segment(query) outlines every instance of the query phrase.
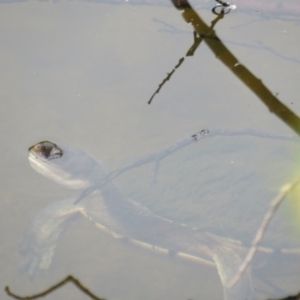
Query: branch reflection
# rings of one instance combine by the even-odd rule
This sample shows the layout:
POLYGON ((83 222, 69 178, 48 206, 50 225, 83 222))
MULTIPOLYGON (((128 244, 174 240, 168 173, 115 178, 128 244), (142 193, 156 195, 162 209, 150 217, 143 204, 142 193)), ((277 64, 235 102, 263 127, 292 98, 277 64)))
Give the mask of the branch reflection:
MULTIPOLYGON (((213 20, 210 27, 206 24, 192 7, 187 0, 182 1, 170 0, 176 8, 183 11, 182 15, 185 21, 193 26, 194 32, 198 33, 199 39, 194 41, 193 45, 191 47, 186 56, 188 56, 189 51, 192 56, 203 40, 218 59, 241 81, 267 106, 269 110, 299 135, 300 133, 300 118, 277 98, 263 83, 261 79, 257 78, 250 70, 240 63, 236 57, 232 54, 217 35, 214 29, 213 29, 217 22, 224 17, 224 14, 219 15, 215 20, 213 20)), ((167 80, 169 80, 175 71, 175 68, 163 81, 148 102, 150 105, 154 97, 161 89, 167 80)))

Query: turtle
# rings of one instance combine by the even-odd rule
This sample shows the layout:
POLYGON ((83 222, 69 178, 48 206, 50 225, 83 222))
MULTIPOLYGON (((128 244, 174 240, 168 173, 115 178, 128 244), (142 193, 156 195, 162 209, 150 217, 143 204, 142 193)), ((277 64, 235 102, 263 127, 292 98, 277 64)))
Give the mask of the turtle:
MULTIPOLYGON (((37 272, 49 269, 60 237, 67 228, 73 216, 81 215, 91 220, 95 226, 114 238, 157 253, 196 263, 209 265, 217 268, 222 283, 225 300, 246 299, 257 299, 253 288, 250 267, 233 288, 227 287, 238 269, 247 250, 237 241, 191 227, 183 223, 172 221, 153 212, 139 202, 124 197, 112 180, 113 176, 109 176, 100 162, 82 150, 65 145, 58 145, 49 141, 42 141, 29 148, 29 161, 32 168, 39 173, 69 189, 74 189, 85 195, 79 199, 75 197, 54 202, 39 211, 25 232, 20 247, 20 251, 22 255, 22 267, 31 277, 37 272)), ((199 135, 194 135, 186 141, 181 141, 166 151, 160 153, 160 158, 192 142, 208 137, 208 130, 202 130, 199 135)), ((248 131, 237 133, 222 131, 212 131, 211 135, 225 135, 254 134, 248 131)), ((152 157, 149 156, 130 166, 138 166, 152 157)), ((129 170, 128 166, 122 169, 129 170)))

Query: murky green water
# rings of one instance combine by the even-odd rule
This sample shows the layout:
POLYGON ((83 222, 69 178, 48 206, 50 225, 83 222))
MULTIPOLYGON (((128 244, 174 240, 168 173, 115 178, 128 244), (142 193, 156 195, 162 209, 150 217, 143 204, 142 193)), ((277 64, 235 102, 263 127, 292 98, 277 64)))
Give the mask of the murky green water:
MULTIPOLYGON (((192 56, 185 57, 194 42, 192 26, 184 21, 179 10, 170 5, 115 5, 87 2, 29 2, 0 4, 0 62, 1 90, 0 130, 2 139, 1 172, 1 236, 0 277, 1 299, 9 299, 2 290, 7 284, 17 293, 24 295, 38 292, 69 274, 73 274, 97 294, 108 299, 222 299, 222 287, 216 270, 154 255, 119 243, 100 232, 87 220, 83 219, 71 226, 58 246, 53 264, 47 275, 41 275, 32 283, 25 274, 18 273, 18 246, 24 230, 39 209, 52 202, 68 196, 69 192, 35 173, 27 163, 27 148, 36 142, 45 139, 82 148, 103 162, 108 170, 112 170, 147 154, 159 151, 206 128, 236 130, 248 128, 274 134, 295 134, 288 120, 277 116, 217 58, 208 45, 203 41, 192 56), (147 103, 161 83, 183 57, 184 61, 153 99, 151 105, 147 103)), ((297 143, 244 136, 240 137, 215 137, 192 145, 167 158, 161 163, 156 183, 151 183, 154 165, 147 166, 131 171, 116 180, 125 195, 147 206, 160 215, 226 237, 234 238, 250 244, 269 202, 278 192, 281 186, 297 175, 297 143)), ((237 9, 218 21, 214 28, 218 36, 239 61, 264 83, 271 93, 296 115, 300 115, 299 56, 298 26, 296 21, 284 21, 272 14, 267 19, 237 9)), ((258 256, 253 263, 254 285, 260 299, 285 296, 300 291, 299 256, 258 256)), ((287 200, 277 214, 263 242, 264 246, 279 248, 297 246, 298 237, 292 234, 290 205, 287 200)), ((46 299, 88 299, 72 286, 68 286, 46 299)), ((198 8, 197 12, 207 25, 217 17, 210 11, 198 8)))

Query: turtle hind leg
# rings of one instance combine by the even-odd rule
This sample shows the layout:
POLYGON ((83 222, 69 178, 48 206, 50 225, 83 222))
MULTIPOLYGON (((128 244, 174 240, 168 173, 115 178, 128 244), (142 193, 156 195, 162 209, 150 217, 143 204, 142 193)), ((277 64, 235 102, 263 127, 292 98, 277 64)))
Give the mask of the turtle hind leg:
POLYGON ((224 295, 224 300, 256 300, 257 297, 253 288, 252 281, 250 266, 245 273, 240 279, 235 286, 230 288, 229 285, 233 277, 236 273, 239 268, 242 261, 241 255, 243 252, 242 247, 236 244, 235 243, 214 235, 210 235, 216 243, 214 243, 210 248, 213 254, 212 257, 217 267, 218 272, 222 283, 224 295))

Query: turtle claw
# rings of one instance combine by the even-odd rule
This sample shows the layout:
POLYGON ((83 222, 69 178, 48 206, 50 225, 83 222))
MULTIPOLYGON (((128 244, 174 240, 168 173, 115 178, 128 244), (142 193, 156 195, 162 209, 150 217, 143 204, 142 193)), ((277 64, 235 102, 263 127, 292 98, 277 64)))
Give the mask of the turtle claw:
POLYGON ((43 253, 43 255, 42 256, 36 253, 35 253, 30 252, 30 251, 26 253, 22 253, 22 259, 19 265, 19 269, 20 273, 27 273, 31 281, 33 281, 35 277, 36 278, 38 274, 43 273, 47 273, 47 271, 50 266, 54 252, 50 253, 43 253))
POLYGON ((51 245, 45 240, 41 239, 41 232, 35 227, 31 224, 25 232, 22 240, 19 246, 19 252, 22 258, 19 264, 19 269, 20 273, 27 273, 32 281, 39 273, 45 273, 50 267, 55 250, 57 244, 51 245))

